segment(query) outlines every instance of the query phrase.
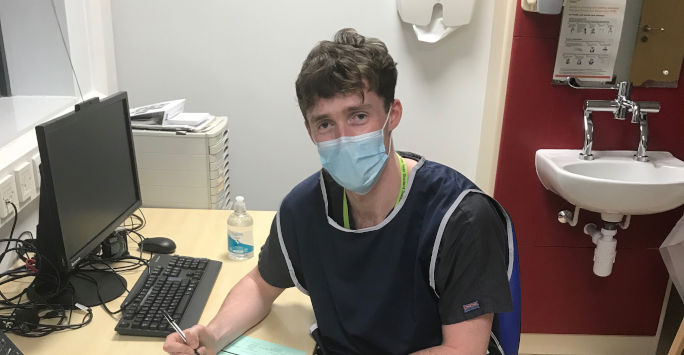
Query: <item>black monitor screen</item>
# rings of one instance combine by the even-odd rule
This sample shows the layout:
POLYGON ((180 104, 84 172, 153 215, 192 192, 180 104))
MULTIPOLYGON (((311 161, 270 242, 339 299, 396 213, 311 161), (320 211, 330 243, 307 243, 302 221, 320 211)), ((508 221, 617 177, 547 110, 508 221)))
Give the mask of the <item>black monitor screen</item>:
POLYGON ((140 205, 140 196, 131 135, 126 94, 120 94, 112 98, 83 108, 78 111, 44 125, 45 133, 44 140, 57 215, 61 228, 65 256, 71 262, 89 252, 95 247, 136 208, 140 205))

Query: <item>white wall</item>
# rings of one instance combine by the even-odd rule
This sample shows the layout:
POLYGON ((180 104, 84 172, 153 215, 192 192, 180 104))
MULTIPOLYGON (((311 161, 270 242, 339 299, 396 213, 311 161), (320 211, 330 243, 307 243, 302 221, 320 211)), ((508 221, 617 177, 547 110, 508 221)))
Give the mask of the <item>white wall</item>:
POLYGON ((410 26, 400 22, 394 0, 374 1, 351 0, 341 1, 324 1, 318 0, 241 2, 217 0, 198 2, 174 0, 118 0, 111 3, 119 89, 128 91, 132 106, 170 99, 187 98, 186 111, 205 112, 229 116, 231 133, 231 185, 233 193, 246 195, 250 209, 276 209, 283 196, 301 179, 320 168, 315 148, 309 140, 296 101, 294 82, 305 57, 318 40, 329 39, 341 27, 355 27, 361 34, 377 37, 385 41, 398 65, 399 75, 396 97, 403 101, 405 111, 402 122, 395 134, 395 143, 398 149, 411 150, 456 168, 471 178, 475 178, 489 55, 494 0, 478 0, 471 24, 456 31, 436 44, 424 44, 417 41, 410 26))
MULTIPOLYGON (((50 2, 45 0, 2 0, 0 4, 0 21, 6 53, 8 70, 12 95, 48 95, 69 96, 74 95, 73 78, 66 51, 60 34, 55 12, 50 2)), ((66 40, 68 41, 65 24, 64 0, 55 0, 55 6, 66 40)))
POLYGON ((112 32, 110 0, 70 0, 65 2, 65 10, 67 18, 66 29, 69 35, 69 46, 74 69, 82 91, 85 98, 96 96, 104 97, 117 92, 113 36, 112 32))

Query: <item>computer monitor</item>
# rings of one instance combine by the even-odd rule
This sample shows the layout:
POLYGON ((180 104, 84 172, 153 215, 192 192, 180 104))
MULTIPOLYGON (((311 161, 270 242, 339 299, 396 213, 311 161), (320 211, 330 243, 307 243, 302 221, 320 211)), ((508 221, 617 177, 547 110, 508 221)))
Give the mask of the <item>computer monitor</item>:
POLYGON ((36 126, 37 141, 41 159, 41 179, 39 217, 36 240, 38 252, 38 274, 29 292, 29 297, 40 302, 70 305, 77 303, 89 306, 106 302, 121 295, 126 288, 125 280, 111 270, 107 272, 99 271, 75 272, 75 267, 86 257, 96 251, 101 244, 129 216, 142 204, 131 129, 127 93, 121 92, 100 101, 96 98, 77 105, 73 112, 36 126))

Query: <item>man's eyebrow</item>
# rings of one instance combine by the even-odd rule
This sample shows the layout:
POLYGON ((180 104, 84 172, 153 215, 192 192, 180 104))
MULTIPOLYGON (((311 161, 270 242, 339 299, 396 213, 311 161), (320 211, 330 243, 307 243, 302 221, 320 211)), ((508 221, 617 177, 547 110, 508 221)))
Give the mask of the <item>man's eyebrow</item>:
POLYGON ((362 103, 362 104, 351 106, 345 108, 345 111, 349 112, 351 111, 366 110, 372 107, 372 105, 367 103, 362 103))
MULTIPOLYGON (((373 105, 366 103, 361 103, 361 104, 349 106, 345 108, 344 109, 343 111, 347 113, 357 111, 370 109, 373 105)), ((313 115, 310 120, 313 124, 314 123, 323 119, 326 119, 330 117, 330 115, 326 113, 323 114, 313 115)))

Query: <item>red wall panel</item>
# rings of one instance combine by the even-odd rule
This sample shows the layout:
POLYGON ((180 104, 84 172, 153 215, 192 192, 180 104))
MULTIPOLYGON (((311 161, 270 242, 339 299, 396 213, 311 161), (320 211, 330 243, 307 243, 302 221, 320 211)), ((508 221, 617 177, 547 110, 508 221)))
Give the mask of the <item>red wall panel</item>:
MULTIPOLYGON (((600 214, 582 211, 578 225, 574 227, 557 222, 557 211, 573 208, 568 202, 543 188, 536 175, 534 160, 535 150, 545 148, 581 148, 583 143, 582 107, 585 99, 614 99, 617 92, 610 90, 578 90, 563 86, 552 86, 551 82, 560 26, 560 15, 551 16, 524 12, 518 6, 516 17, 495 190, 495 196, 509 211, 515 223, 519 246, 523 300, 523 333, 655 335, 668 276, 657 249, 682 214, 684 208, 650 216, 634 216, 629 229, 617 231, 618 251, 612 275, 604 279, 592 273, 594 246, 589 236, 583 235, 582 228, 585 223, 600 222, 600 214)), ((667 150, 684 161, 684 83, 677 89, 633 89, 632 99, 660 101, 662 108, 661 113, 650 116, 649 150, 667 150)), ((635 151, 638 143, 638 125, 613 119, 611 114, 594 114, 595 133, 594 150, 617 149, 635 151)))

